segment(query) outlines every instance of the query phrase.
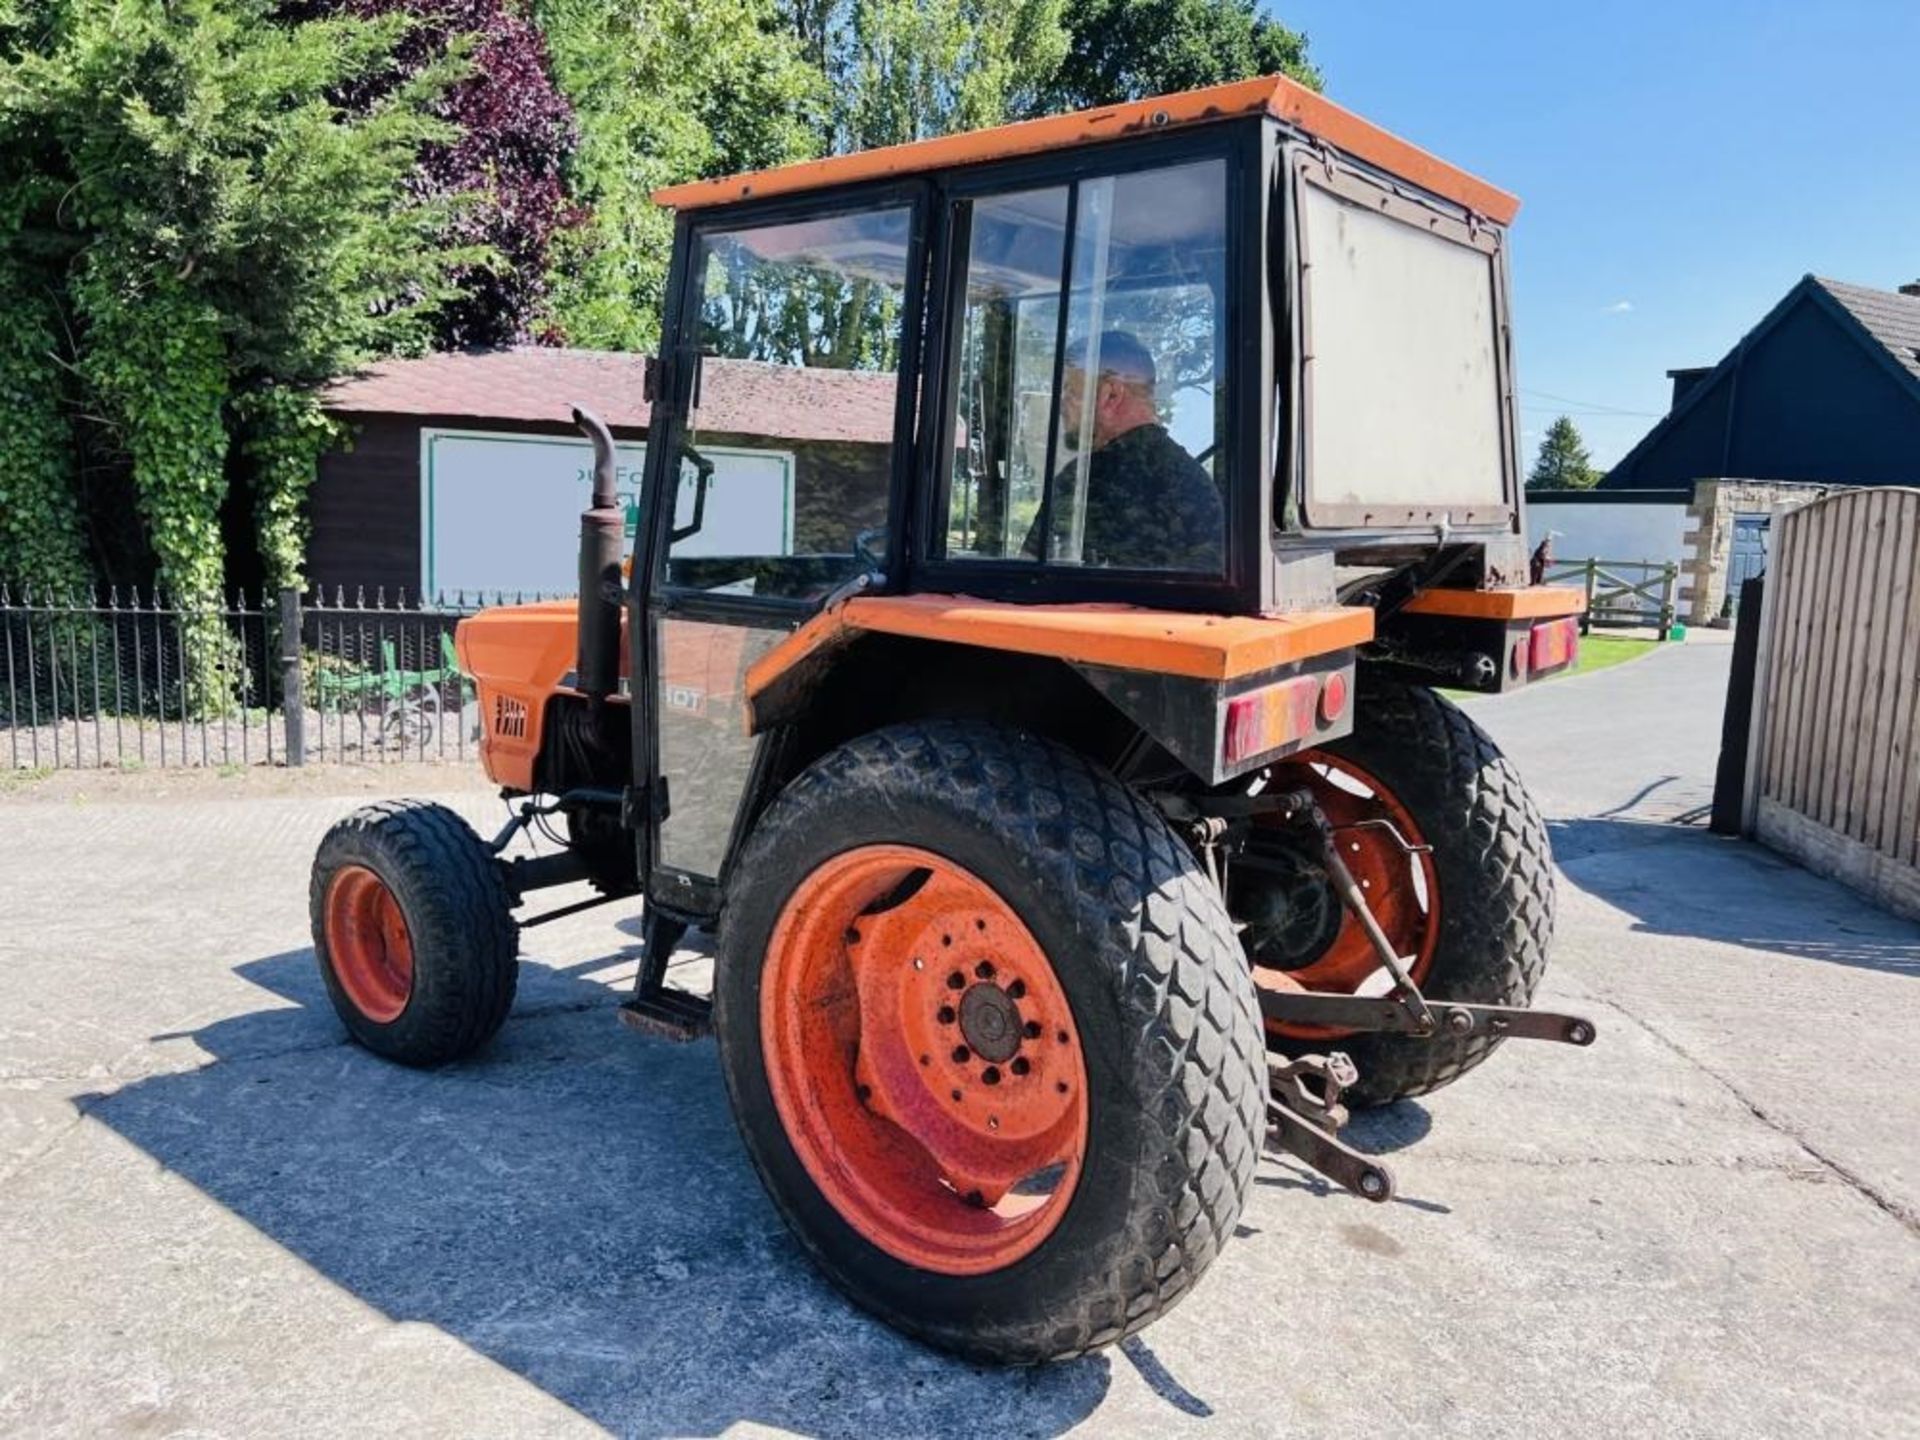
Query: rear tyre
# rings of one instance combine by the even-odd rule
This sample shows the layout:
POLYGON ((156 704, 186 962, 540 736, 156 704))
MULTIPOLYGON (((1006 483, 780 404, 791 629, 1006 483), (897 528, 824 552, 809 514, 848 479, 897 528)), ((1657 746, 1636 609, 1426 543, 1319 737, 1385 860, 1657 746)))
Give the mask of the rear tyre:
POLYGON ((982 1361, 1034 1364, 1112 1344, 1163 1314, 1191 1288, 1232 1230, 1252 1182, 1265 1122, 1265 1068, 1257 1004, 1236 937, 1217 893, 1164 820, 1106 773, 1072 750, 991 725, 933 722, 887 728, 830 752, 793 782, 758 823, 734 870, 720 938, 715 1023, 729 1095, 747 1150, 776 1207, 826 1275, 857 1303, 916 1338, 982 1361))
POLYGON ((310 881, 310 915, 316 955, 332 1005, 353 1037, 372 1051, 404 1064, 427 1067, 458 1059, 480 1048, 500 1028, 513 1002, 517 977, 517 928, 511 916, 512 898, 491 852, 462 818, 444 806, 417 800, 367 805, 336 824, 321 841, 310 881))
MULTIPOLYGON (((1366 885, 1370 904, 1428 999, 1515 1006, 1528 1005, 1545 969, 1555 909, 1555 881, 1546 827, 1511 762, 1463 711, 1428 688, 1368 680, 1363 673, 1352 735, 1275 768, 1277 784, 1308 784, 1334 822, 1389 818, 1414 842, 1432 846, 1431 855, 1407 858, 1379 826, 1341 833, 1344 859, 1366 885)), ((1254 962, 1280 969, 1308 990, 1384 992, 1384 980, 1356 923, 1333 901, 1296 882, 1284 897, 1268 896, 1267 913, 1288 916, 1292 926, 1276 925, 1248 928, 1245 938, 1254 962)), ((1357 1105, 1376 1105, 1438 1089, 1484 1061, 1501 1042, 1488 1036, 1421 1038, 1269 1025, 1269 1045, 1284 1055, 1341 1048, 1355 1061, 1361 1080, 1348 1094, 1357 1105)), ((1234 909, 1244 919, 1256 906, 1252 897, 1236 895, 1234 909)))

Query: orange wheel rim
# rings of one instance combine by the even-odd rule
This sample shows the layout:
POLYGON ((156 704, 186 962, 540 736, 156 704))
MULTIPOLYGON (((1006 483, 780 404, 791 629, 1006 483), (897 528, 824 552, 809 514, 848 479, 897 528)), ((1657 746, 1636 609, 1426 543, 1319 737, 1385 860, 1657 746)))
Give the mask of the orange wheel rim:
POLYGON ((794 890, 774 927, 763 975, 760 1008, 764 1060, 776 1109, 800 1162, 830 1204, 860 1235, 903 1263, 945 1274, 979 1274, 1002 1268, 1033 1252, 1060 1222, 1083 1170, 1089 1129, 1086 1064, 1067 996, 1042 947, 1005 901, 984 881, 937 854, 911 847, 876 844, 848 851, 822 864, 794 890))
POLYGON ((355 864, 339 871, 329 885, 325 903, 325 934, 330 966, 343 991, 364 1017, 377 1023, 390 1023, 405 1010, 413 988, 413 947, 405 918, 393 893, 373 870, 355 864))
MULTIPOLYGON (((1440 930, 1440 895, 1431 853, 1406 853, 1390 831, 1376 824, 1352 829, 1366 821, 1388 821, 1411 846, 1426 843, 1411 814, 1382 782, 1352 761, 1324 752, 1310 752, 1275 769, 1274 789, 1307 788, 1335 830, 1342 857, 1415 983, 1422 984, 1431 965, 1440 930)), ((1325 949, 1308 963, 1260 975, 1264 982, 1321 993, 1386 993, 1392 982, 1354 916, 1342 913, 1325 949)), ((1326 1039, 1352 1034, 1347 1029, 1266 1022, 1269 1032, 1297 1038, 1326 1039)))

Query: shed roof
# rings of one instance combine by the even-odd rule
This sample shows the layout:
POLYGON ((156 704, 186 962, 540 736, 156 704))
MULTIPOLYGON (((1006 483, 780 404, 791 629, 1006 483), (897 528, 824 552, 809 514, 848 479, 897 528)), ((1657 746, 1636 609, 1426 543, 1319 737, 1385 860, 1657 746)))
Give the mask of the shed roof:
MULTIPOLYGON (((584 404, 616 429, 645 430, 651 409, 643 397, 647 357, 632 353, 525 346, 483 351, 454 352, 382 362, 330 386, 322 397, 327 410, 338 415, 411 415, 513 422, 570 424, 572 407, 584 404)), ((709 359, 704 364, 699 429, 705 433, 765 437, 804 442, 889 443, 893 435, 897 378, 894 374, 800 367, 756 361, 709 359)))
POLYGON ((1327 144, 1501 224, 1510 224, 1520 205, 1515 197, 1402 139, 1284 76, 1270 76, 800 163, 752 173, 673 186, 654 192, 655 202, 685 210, 869 180, 902 177, 1223 120, 1265 115, 1324 140, 1327 144))

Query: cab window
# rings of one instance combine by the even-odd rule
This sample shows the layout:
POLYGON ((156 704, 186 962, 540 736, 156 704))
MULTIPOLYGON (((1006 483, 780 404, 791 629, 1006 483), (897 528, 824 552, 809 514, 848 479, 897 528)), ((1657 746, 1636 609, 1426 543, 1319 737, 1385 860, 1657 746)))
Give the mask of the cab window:
POLYGON ((679 463, 679 484, 665 580, 669 588, 814 602, 885 552, 912 229, 911 208, 895 207, 703 234, 696 243, 698 378, 679 463))
POLYGON ((967 244, 964 295, 953 358, 953 427, 939 555, 946 559, 1220 574, 1224 564, 1226 164, 1211 159, 975 199, 956 218, 967 244))

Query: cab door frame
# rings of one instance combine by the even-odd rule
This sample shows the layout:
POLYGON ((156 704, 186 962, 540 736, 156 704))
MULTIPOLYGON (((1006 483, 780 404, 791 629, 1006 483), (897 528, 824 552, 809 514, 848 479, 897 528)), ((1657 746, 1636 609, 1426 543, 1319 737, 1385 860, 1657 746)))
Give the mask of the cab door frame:
POLYGON ((742 791, 720 875, 707 876, 675 868, 661 859, 660 828, 673 804, 671 776, 660 773, 660 720, 663 668, 661 627, 668 616, 762 630, 793 631, 825 602, 678 590, 666 585, 669 540, 679 487, 679 462, 700 361, 700 304, 703 282, 699 243, 705 235, 904 206, 910 213, 906 280, 888 488, 885 568, 877 589, 889 589, 905 571, 912 480, 918 469, 915 427, 921 384, 921 342, 927 290, 934 187, 925 179, 887 181, 680 213, 676 218, 642 487, 642 511, 628 596, 630 668, 633 679, 632 774, 626 818, 647 903, 672 917, 699 924, 717 917, 728 872, 741 840, 771 737, 758 737, 748 781, 742 791))

